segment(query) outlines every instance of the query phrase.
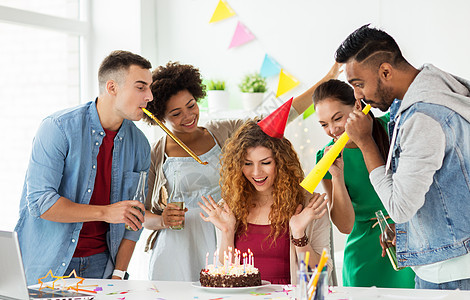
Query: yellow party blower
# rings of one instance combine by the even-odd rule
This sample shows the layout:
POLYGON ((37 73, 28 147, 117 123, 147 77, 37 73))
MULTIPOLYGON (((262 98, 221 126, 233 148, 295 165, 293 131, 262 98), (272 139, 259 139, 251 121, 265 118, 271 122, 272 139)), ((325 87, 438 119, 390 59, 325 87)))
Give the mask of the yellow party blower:
MULTIPOLYGON (((312 194, 319 183, 324 177, 328 170, 340 153, 345 146, 349 139, 349 137, 345 131, 336 142, 330 149, 314 167, 312 170, 304 179, 300 184, 302 187, 312 194)), ((368 103, 361 112, 367 115, 371 108, 371 107, 368 103)))

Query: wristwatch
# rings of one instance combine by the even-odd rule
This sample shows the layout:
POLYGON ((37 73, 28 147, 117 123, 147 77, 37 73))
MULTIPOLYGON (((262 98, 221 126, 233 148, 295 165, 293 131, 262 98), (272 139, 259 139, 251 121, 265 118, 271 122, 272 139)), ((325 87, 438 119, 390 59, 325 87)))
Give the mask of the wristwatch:
POLYGON ((122 278, 120 279, 125 279, 125 276, 127 272, 125 271, 120 270, 116 269, 114 269, 112 276, 116 276, 122 278))

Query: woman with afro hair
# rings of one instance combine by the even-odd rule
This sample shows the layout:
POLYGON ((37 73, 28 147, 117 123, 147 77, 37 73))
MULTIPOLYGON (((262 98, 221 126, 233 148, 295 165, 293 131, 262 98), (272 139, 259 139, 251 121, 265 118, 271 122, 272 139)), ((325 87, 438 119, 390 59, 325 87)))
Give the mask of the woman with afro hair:
MULTIPOLYGON (((198 215, 202 211, 197 204, 203 195, 210 195, 215 199, 220 199, 221 195, 219 184, 219 157, 225 142, 244 122, 243 120, 213 120, 202 126, 198 125, 199 115, 198 101, 206 95, 199 70, 191 65, 170 62, 153 70, 151 88, 154 101, 147 103, 147 108, 157 118, 171 128, 172 132, 203 160, 209 162, 208 166, 199 164, 168 136, 164 136, 156 142, 151 151, 151 163, 148 179, 149 191, 146 200, 146 210, 144 227, 152 231, 147 241, 146 250, 152 250, 149 269, 149 280, 192 281, 199 281, 199 272, 205 265, 206 253, 216 251, 216 238, 214 225, 203 221, 198 215), (182 192, 186 209, 180 209, 174 204, 166 203, 173 189, 176 185, 182 192), (184 222, 184 230, 170 230, 169 226, 178 226, 184 222)), ((289 121, 294 119, 311 105, 313 92, 320 83, 338 77, 340 65, 336 63, 322 80, 294 99, 289 116, 289 121)), ((153 120, 144 115, 144 120, 153 125, 157 124, 153 120)))
MULTIPOLYGON (((240 127, 228 141, 222 151, 221 174, 222 199, 217 205, 211 196, 202 197, 204 204, 200 203, 200 206, 208 216, 200 214, 205 221, 213 223, 218 228, 219 257, 223 257, 229 246, 246 253, 250 249, 256 256, 256 267, 260 270, 261 278, 276 284, 296 283, 296 272, 299 254, 310 251, 309 265, 313 268, 318 264, 323 248, 329 251, 330 241, 330 223, 327 212, 327 201, 324 194, 309 195, 300 185, 304 177, 299 159, 290 142, 285 138, 280 139, 271 137, 264 133, 255 121, 250 120, 240 127)), ((329 266, 331 271, 332 262, 328 261, 329 266)))

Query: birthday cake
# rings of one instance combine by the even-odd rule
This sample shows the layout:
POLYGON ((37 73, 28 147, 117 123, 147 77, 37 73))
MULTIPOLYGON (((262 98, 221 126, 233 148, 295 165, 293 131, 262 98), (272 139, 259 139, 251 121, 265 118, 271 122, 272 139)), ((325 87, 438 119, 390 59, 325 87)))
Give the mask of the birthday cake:
POLYGON ((201 286, 210 287, 242 287, 257 286, 261 285, 261 279, 259 270, 253 266, 248 264, 233 264, 229 266, 220 266, 216 267, 213 265, 209 265, 204 269, 201 270, 200 275, 200 280, 201 286))

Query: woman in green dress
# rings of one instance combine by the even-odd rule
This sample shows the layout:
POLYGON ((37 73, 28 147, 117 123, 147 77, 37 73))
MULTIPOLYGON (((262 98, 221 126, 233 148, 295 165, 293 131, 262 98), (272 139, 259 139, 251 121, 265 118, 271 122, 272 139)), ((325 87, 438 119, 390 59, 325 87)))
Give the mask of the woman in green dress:
MULTIPOLYGON (((329 199, 331 219, 341 233, 349 234, 347 240, 344 252, 343 268, 342 272, 343 286, 370 287, 370 286, 404 288, 414 288, 414 273, 409 267, 399 271, 394 270, 387 256, 383 257, 379 239, 381 229, 377 225, 375 214, 376 210, 382 210, 385 216, 389 216, 369 180, 369 175, 361 151, 353 142, 349 141, 341 154, 335 161, 322 181, 324 187, 329 199)), ((354 109, 361 109, 365 105, 360 101, 355 99, 353 90, 347 83, 337 80, 330 80, 320 85, 316 90, 313 97, 316 114, 320 124, 325 131, 333 140, 317 153, 317 163, 322 157, 345 130, 345 125, 349 115, 354 109)), ((389 146, 388 136, 385 128, 389 120, 389 113, 377 119, 370 113, 373 120, 373 136, 382 154, 386 160, 389 146)))

